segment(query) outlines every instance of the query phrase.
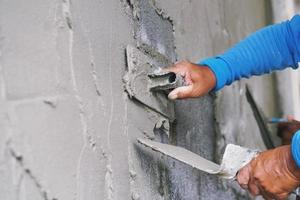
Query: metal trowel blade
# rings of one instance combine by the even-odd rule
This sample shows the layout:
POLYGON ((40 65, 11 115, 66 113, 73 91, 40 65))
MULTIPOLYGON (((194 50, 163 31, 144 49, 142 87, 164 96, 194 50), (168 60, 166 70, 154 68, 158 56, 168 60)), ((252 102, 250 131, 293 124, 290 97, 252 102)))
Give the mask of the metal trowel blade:
POLYGON ((205 172, 210 174, 214 174, 226 179, 234 179, 239 169, 246 165, 248 163, 257 155, 257 151, 250 150, 236 145, 230 144, 226 147, 222 161, 221 165, 217 164, 198 155, 181 147, 176 146, 157 142, 147 139, 138 139, 138 142, 151 149, 188 165, 194 168, 205 172))

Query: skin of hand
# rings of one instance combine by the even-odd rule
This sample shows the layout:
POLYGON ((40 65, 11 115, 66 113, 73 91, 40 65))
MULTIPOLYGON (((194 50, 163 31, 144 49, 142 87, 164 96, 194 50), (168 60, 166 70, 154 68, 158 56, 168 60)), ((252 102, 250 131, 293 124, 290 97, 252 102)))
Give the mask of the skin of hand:
POLYGON ((172 100, 179 99, 190 98, 194 98, 202 96, 206 94, 214 88, 216 84, 216 78, 213 72, 206 66, 202 66, 186 61, 181 61, 174 64, 174 65, 167 68, 163 69, 164 71, 173 72, 182 76, 185 80, 186 86, 180 87, 179 87, 175 89, 169 93, 168 98, 172 100))
POLYGON ((285 145, 290 144, 291 142, 292 136, 293 138, 294 133, 300 129, 300 121, 299 121, 292 119, 288 119, 288 122, 284 122, 278 123, 277 128, 277 134, 282 140, 282 144, 285 145))
POLYGON ((247 190, 254 196, 262 195, 265 199, 269 200, 273 199, 282 200, 287 198, 290 193, 300 185, 300 168, 297 168, 296 164, 292 157, 290 145, 286 145, 270 150, 261 153, 248 164, 239 171, 237 176, 237 180, 241 187, 247 190))

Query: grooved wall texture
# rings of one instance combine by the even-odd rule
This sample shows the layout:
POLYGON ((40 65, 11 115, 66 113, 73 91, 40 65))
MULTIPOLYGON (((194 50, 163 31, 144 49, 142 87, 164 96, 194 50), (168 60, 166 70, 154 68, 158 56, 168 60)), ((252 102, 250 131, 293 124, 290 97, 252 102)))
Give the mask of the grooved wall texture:
MULTIPOLYGON (((221 52, 253 31, 265 25, 268 6, 265 1, 255 0, 126 0, 31 0, 23 1, 11 0, 0 0, 0 199, 7 200, 156 200, 235 199, 249 199, 250 197, 233 182, 220 180, 143 148, 137 144, 136 137, 155 137, 153 130, 155 125, 162 116, 129 98, 124 89, 123 78, 127 69, 125 49, 128 44, 139 48, 151 55, 151 51, 157 51, 172 60, 188 59, 194 62, 221 52)), ((226 88, 215 97, 210 95, 199 99, 179 101, 175 104, 176 119, 170 134, 173 138, 169 142, 186 148, 209 159, 217 161, 226 143, 234 143, 253 148, 264 148, 251 112, 244 96, 244 84, 246 80, 226 88)), ((264 78, 248 81, 255 91, 254 95, 267 114, 274 114, 272 75, 264 78)))

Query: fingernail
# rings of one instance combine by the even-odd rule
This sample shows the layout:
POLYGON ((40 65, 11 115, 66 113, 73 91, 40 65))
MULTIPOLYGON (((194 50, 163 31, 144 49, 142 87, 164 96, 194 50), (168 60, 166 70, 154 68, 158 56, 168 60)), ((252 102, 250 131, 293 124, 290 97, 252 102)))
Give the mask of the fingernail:
POLYGON ((178 95, 175 93, 170 93, 168 96, 169 99, 174 100, 178 98, 178 95))

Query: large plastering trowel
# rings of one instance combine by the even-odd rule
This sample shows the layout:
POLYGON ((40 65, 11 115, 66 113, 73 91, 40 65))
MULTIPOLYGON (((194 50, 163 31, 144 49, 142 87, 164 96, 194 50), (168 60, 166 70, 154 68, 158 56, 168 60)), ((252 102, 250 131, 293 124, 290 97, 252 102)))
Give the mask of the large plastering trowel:
POLYGON ((216 175, 222 178, 229 179, 235 179, 236 175, 239 170, 253 159, 258 153, 258 151, 252 150, 239 146, 231 144, 227 145, 224 153, 221 165, 217 164, 198 155, 181 147, 161 143, 157 142, 147 139, 138 139, 138 142, 145 146, 150 148, 165 155, 175 159, 188 165, 196 169, 203 171, 207 173, 216 175))

